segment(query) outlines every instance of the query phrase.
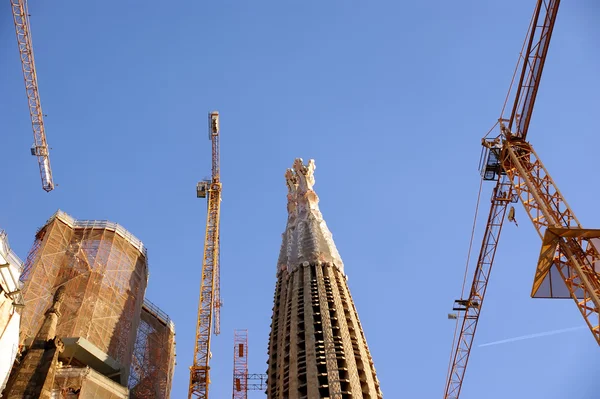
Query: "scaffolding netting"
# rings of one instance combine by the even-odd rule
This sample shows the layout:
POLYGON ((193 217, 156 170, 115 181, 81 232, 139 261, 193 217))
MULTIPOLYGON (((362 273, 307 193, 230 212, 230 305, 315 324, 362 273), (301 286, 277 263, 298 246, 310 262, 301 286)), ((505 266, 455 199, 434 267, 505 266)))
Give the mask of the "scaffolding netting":
POLYGON ((78 221, 59 210, 38 232, 34 243, 25 263, 22 279, 24 283, 23 292, 26 306, 23 311, 21 326, 21 342, 35 335, 44 318, 44 313, 50 304, 56 288, 64 285, 66 292, 57 329, 57 337, 82 337, 120 364, 123 371, 122 381, 127 381, 148 277, 147 256, 143 244, 120 225, 105 221, 78 221))

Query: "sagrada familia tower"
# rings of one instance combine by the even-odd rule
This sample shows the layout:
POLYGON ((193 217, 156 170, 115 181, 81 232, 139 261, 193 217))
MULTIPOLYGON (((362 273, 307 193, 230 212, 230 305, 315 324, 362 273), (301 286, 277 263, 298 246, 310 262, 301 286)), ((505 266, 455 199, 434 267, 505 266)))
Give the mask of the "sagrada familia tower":
POLYGON ((313 189, 315 164, 312 159, 304 166, 302 159, 296 159, 292 169, 288 169, 285 174, 288 191, 287 201, 288 218, 277 266, 277 279, 271 328, 267 377, 267 399, 315 399, 319 398, 340 399, 383 399, 372 358, 348 287, 343 263, 318 206, 319 199, 313 189))

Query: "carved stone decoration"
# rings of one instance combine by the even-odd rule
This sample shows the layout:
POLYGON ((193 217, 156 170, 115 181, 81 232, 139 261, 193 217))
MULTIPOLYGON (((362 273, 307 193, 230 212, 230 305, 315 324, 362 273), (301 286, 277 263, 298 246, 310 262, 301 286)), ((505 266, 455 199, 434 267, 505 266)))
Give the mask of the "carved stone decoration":
POLYGON ((302 158, 296 158, 292 168, 285 171, 286 184, 288 189, 287 199, 288 219, 285 231, 282 236, 282 245, 278 262, 278 272, 284 270, 290 272, 304 261, 313 262, 330 262, 343 273, 343 263, 333 241, 332 235, 328 228, 318 207, 319 199, 313 188, 315 183, 314 172, 316 168, 314 160, 310 160, 305 165, 302 158))
POLYGON ((54 295, 52 304, 51 305, 46 312, 46 316, 50 313, 54 313, 59 317, 61 316, 60 309, 61 306, 65 296, 65 288, 64 286, 60 286, 56 291, 54 295))
POLYGON ((64 345, 60 338, 56 338, 56 328, 60 315, 60 307, 65 297, 65 287, 60 287, 55 292, 52 304, 45 313, 45 319, 34 340, 24 354, 23 358, 12 370, 2 397, 9 399, 32 398, 51 399, 55 375, 58 367, 58 356, 64 349, 64 345))
POLYGON ((279 259, 268 353, 266 394, 268 399, 359 398, 382 399, 382 394, 372 358, 348 286, 343 264, 330 232, 318 206, 319 199, 314 190, 315 163, 310 159, 306 165, 299 157, 285 173, 288 190, 288 217, 279 259))
POLYGON ((298 177, 299 192, 304 193, 309 192, 307 191, 312 190, 315 183, 314 172, 316 168, 314 160, 309 160, 308 164, 304 166, 302 158, 296 158, 293 164, 293 167, 298 177))
POLYGON ((287 198, 288 202, 287 208, 288 210, 289 216, 292 216, 296 209, 296 199, 298 184, 298 179, 293 170, 294 169, 287 169, 285 173, 286 183, 288 190, 287 198))
POLYGON ((286 184, 288 189, 287 200, 288 219, 285 232, 282 235, 282 244, 278 261, 278 272, 281 271, 287 270, 287 266, 294 250, 295 249, 293 245, 296 227, 297 205, 297 197, 298 179, 293 169, 287 169, 284 175, 286 180, 286 184))

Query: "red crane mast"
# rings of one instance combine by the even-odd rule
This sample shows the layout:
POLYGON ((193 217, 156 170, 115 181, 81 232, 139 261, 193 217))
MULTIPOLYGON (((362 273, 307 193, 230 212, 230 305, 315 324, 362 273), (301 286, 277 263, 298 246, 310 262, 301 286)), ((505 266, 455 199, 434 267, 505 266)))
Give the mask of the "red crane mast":
POLYGON ((248 399, 248 391, 266 391, 267 374, 248 374, 248 330, 235 330, 234 332, 234 348, 233 371, 233 382, 232 399, 248 399))

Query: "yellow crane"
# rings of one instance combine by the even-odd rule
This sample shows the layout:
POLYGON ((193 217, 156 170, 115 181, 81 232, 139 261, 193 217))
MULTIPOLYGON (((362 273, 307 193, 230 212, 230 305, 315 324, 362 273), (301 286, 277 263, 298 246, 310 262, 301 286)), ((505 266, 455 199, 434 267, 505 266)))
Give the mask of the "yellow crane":
POLYGON ((11 0, 11 5, 22 68, 25 84, 29 111, 33 129, 34 143, 31 149, 31 154, 37 158, 42 182, 42 188, 47 192, 54 190, 54 185, 49 157, 49 151, 46 139, 43 117, 38 89, 31 36, 29 28, 29 15, 26 0, 11 0))
POLYGON ((190 377, 188 399, 195 398, 207 399, 210 384, 209 363, 211 356, 210 348, 211 338, 211 330, 214 326, 214 334, 218 335, 220 331, 220 309, 221 305, 220 290, 219 246, 220 242, 220 207, 222 186, 220 180, 219 121, 219 114, 216 110, 209 114, 209 138, 212 143, 212 179, 202 181, 197 184, 197 198, 208 198, 208 206, 200 291, 193 364, 190 368, 190 377))
MULTIPOLYGON (((459 312, 449 316, 457 321, 457 325, 443 399, 459 399, 468 362, 505 217, 516 223, 514 208, 507 209, 511 203, 521 202, 542 241, 542 248, 535 273, 531 296, 537 298, 568 298, 572 299, 596 341, 600 344, 600 229, 584 229, 530 143, 526 140, 538 90, 559 7, 561 0, 536 0, 536 6, 516 71, 521 70, 515 86, 511 85, 511 90, 516 89, 512 106, 507 108, 508 98, 497 125, 500 129, 496 137, 485 137, 482 141, 484 152, 483 162, 481 166, 482 180, 496 182, 492 193, 490 210, 471 286, 466 296, 456 301, 453 310, 459 312)), ((563 145, 569 139, 565 135, 563 145)))

